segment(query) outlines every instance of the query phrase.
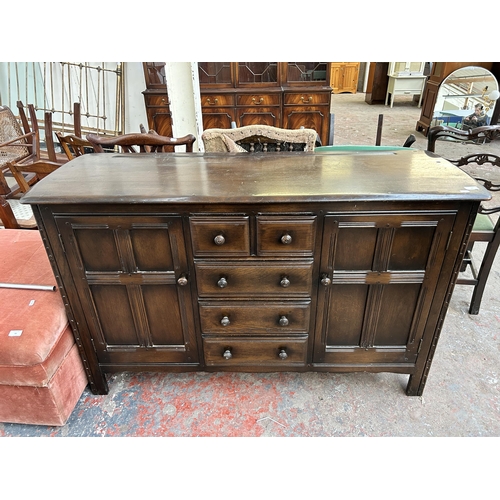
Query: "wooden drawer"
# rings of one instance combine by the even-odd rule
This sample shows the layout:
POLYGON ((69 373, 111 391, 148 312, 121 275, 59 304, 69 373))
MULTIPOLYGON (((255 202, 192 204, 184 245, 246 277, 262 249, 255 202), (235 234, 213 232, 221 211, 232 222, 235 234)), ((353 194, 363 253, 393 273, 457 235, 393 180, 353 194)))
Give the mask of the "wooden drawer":
POLYGON ((195 263, 198 293, 200 297, 219 296, 260 296, 277 295, 281 297, 298 296, 310 296, 312 288, 312 274, 313 260, 281 263, 254 260, 245 262, 236 263, 232 261, 200 262, 195 263))
POLYGON ((329 104, 330 97, 330 93, 320 93, 308 92, 307 91, 300 93, 285 93, 284 98, 284 105, 308 105, 329 104))
POLYGON ((281 255, 292 256, 312 256, 314 251, 316 228, 316 216, 257 216, 257 254, 261 256, 277 256, 281 255))
POLYGON ((283 302, 257 301, 239 301, 209 302, 200 301, 199 306, 202 334, 228 335, 235 334, 266 334, 270 335, 308 333, 310 320, 310 300, 283 302))
POLYGON ((235 366, 269 366, 275 369, 281 367, 301 365, 305 366, 307 354, 307 336, 293 339, 285 338, 281 339, 277 338, 268 339, 264 338, 207 338, 203 340, 205 362, 207 366, 228 367, 235 366))
POLYGON ((408 93, 408 94, 417 93, 417 94, 421 92, 425 81, 425 77, 420 78, 391 78, 389 84, 389 92, 393 91, 398 92, 403 94, 408 93))
POLYGON ((234 94, 201 94, 201 103, 202 107, 213 107, 230 106, 234 106, 234 94))
POLYGON ((169 107, 169 101, 168 97, 165 93, 164 95, 145 95, 145 102, 147 107, 169 107))
POLYGON ((247 256, 250 252, 249 229, 249 220, 248 216, 234 216, 214 217, 194 216, 190 218, 190 226, 193 250, 194 256, 208 256, 212 257, 221 255, 232 256, 247 256))
POLYGON ((272 105, 280 106, 280 94, 238 94, 237 97, 237 106, 274 106, 272 105))

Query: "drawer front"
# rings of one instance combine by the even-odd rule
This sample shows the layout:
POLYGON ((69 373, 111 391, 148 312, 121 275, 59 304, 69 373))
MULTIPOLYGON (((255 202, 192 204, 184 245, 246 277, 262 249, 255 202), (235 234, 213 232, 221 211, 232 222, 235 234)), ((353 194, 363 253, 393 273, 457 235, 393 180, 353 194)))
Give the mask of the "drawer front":
POLYGON ((213 107, 230 106, 234 106, 234 95, 230 94, 201 94, 201 103, 202 107, 213 107))
POLYGON ((272 105, 280 106, 280 94, 241 94, 237 96, 237 106, 274 106, 272 105))
POLYGON ((309 329, 310 317, 310 300, 289 302, 279 302, 226 301, 222 303, 200 301, 199 310, 202 332, 204 334, 228 335, 235 334, 267 334, 271 335, 307 333, 309 329))
POLYGON ((194 256, 202 256, 211 257, 223 255, 232 256, 247 256, 250 252, 249 227, 249 218, 246 216, 235 216, 213 217, 194 216, 190 218, 190 226, 193 250, 194 256))
POLYGON ((169 107, 169 102, 168 97, 165 93, 165 95, 145 95, 145 100, 147 108, 148 107, 169 107))
POLYGON ((284 105, 310 105, 327 104, 329 103, 330 95, 329 93, 320 93, 308 92, 306 91, 302 93, 286 93, 284 96, 284 105))
POLYGON ((281 366, 305 366, 307 353, 307 337, 293 339, 283 338, 264 339, 260 338, 205 338, 203 342, 206 366, 228 367, 235 366, 267 366, 277 369, 281 366))
POLYGON ((257 221, 257 254, 261 256, 277 256, 281 255, 292 256, 312 256, 314 251, 317 216, 285 216, 281 217, 273 216, 258 216, 257 221))
POLYGON ((195 263, 198 294, 202 297, 217 296, 263 296, 270 295, 284 297, 302 295, 310 296, 312 287, 313 260, 282 263, 255 260, 251 262, 234 263, 230 261, 200 262, 195 263))
POLYGON ((423 84, 426 78, 420 79, 410 78, 406 79, 402 78, 397 78, 399 79, 394 79, 394 83, 393 87, 394 91, 413 93, 411 92, 420 93, 422 90, 423 84))

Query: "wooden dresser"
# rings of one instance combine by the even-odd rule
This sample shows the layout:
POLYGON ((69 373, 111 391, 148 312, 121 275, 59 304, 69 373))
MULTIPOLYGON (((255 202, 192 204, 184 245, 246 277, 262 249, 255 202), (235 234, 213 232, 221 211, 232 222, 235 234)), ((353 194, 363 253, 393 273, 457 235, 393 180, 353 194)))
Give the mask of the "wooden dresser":
POLYGON ((395 372, 409 375, 407 395, 422 394, 471 226, 480 201, 490 197, 474 180, 444 160, 418 150, 389 152, 336 154, 320 153, 215 154, 86 154, 63 166, 31 189, 22 200, 32 205, 94 393, 107 394, 106 371, 186 371, 195 370, 266 371, 395 372))

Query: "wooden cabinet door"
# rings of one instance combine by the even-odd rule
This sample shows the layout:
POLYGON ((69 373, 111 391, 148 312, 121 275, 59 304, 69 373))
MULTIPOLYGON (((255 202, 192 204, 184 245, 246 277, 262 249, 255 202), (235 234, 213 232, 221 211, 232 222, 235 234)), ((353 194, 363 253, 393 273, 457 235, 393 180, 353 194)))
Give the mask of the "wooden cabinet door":
POLYGON ((328 145, 329 129, 329 112, 328 107, 290 106, 284 108, 283 124, 283 128, 288 129, 298 129, 302 127, 315 130, 320 137, 323 145, 328 145))
POLYGON ((322 250, 318 306, 318 316, 315 339, 314 362, 333 365, 372 366, 376 364, 384 364, 393 371, 399 366, 415 362, 438 280, 455 214, 437 212, 421 214, 415 213, 388 215, 326 215, 322 250))
POLYGON ((346 63, 343 68, 343 92, 356 93, 357 89, 358 78, 359 72, 359 63, 346 63))
POLYGON ((330 86, 332 89, 332 93, 336 94, 342 92, 343 85, 342 78, 342 65, 338 63, 331 63, 330 70, 330 86))
POLYGON ((181 218, 157 216, 100 216, 57 216, 56 220, 80 300, 90 331, 99 362, 116 364, 149 363, 196 363, 198 359, 192 312, 190 284, 181 218))
POLYGON ((280 111, 280 107, 265 107, 259 108, 251 107, 237 108, 237 125, 240 127, 251 125, 265 125, 275 127, 281 127, 280 111))
POLYGON ((230 129, 232 121, 236 122, 234 108, 207 108, 203 107, 202 110, 202 114, 203 126, 204 130, 212 129, 213 128, 230 129))
MULTIPOLYGON (((160 135, 168 137, 173 137, 172 124, 172 116, 169 108, 158 108, 152 107, 147 109, 148 122, 149 128, 154 130, 160 135)), ((174 150, 172 147, 172 153, 174 150)))

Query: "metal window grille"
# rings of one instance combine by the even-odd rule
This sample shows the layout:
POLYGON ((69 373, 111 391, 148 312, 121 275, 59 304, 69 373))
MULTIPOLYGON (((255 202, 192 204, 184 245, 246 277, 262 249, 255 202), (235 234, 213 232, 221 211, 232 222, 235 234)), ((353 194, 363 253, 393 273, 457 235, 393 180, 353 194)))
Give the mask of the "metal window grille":
POLYGON ((2 70, 0 92, 0 102, 7 105, 16 113, 18 100, 22 101, 24 105, 33 104, 37 112, 37 120, 43 129, 45 111, 52 112, 53 129, 72 134, 74 129, 73 120, 73 107, 75 102, 80 102, 82 135, 90 132, 113 135, 123 133, 125 120, 124 105, 124 83, 123 78, 124 62, 102 62, 98 63, 84 62, 9 62, 2 65, 2 70))

